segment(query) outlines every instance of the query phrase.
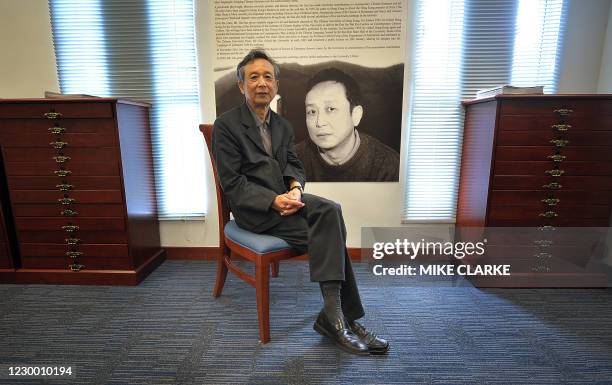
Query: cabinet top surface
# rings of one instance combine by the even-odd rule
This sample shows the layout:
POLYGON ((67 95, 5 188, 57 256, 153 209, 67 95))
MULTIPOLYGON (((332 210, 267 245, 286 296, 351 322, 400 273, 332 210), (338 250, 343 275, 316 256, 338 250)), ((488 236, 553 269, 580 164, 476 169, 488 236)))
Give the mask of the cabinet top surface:
POLYGON ((474 99, 466 100, 462 101, 462 105, 468 105, 489 102, 499 100, 513 100, 520 99, 535 100, 558 99, 568 98, 577 99, 612 99, 612 94, 547 94, 539 95, 527 94, 519 95, 503 94, 499 94, 494 96, 480 99, 474 99))
POLYGON ((149 103, 122 98, 113 98, 91 97, 67 97, 65 98, 31 98, 9 99, 0 99, 0 104, 13 104, 26 103, 30 104, 35 103, 75 103, 115 103, 126 104, 150 107, 149 103))

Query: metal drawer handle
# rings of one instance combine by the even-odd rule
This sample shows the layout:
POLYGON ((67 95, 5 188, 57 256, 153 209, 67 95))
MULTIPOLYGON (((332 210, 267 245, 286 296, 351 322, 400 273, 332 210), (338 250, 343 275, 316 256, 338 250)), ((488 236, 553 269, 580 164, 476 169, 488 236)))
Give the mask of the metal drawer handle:
POLYGON ((545 225, 537 228, 539 229, 537 230, 542 231, 556 231, 556 227, 549 225, 545 225))
POLYGON ((79 226, 73 225, 66 225, 61 227, 62 229, 63 230, 69 233, 73 233, 79 230, 80 228, 79 226))
POLYGON ((550 140, 550 143, 555 145, 557 147, 565 147, 568 143, 569 145, 569 140, 557 139, 552 139, 554 140, 550 140))
POLYGON ((542 217, 549 218, 558 217, 558 214, 556 212, 550 211, 546 211, 548 212, 540 213, 539 216, 542 217))
POLYGON ((543 199, 540 201, 550 206, 556 206, 560 201, 560 199, 556 198, 545 198, 547 199, 543 199))
POLYGON ((70 265, 69 264, 69 268, 74 272, 78 272, 85 267, 85 266, 81 264, 74 263, 70 265))
POLYGON ((574 110, 563 108, 555 110, 554 111, 554 112, 560 115, 565 116, 570 114, 574 112, 572 111, 574 110))
POLYGON ((57 199, 58 202, 63 205, 69 205, 76 202, 76 199, 72 198, 68 198, 64 197, 66 198, 61 198, 57 199))
POLYGON ((59 184, 55 186, 61 191, 68 191, 72 189, 73 189, 74 186, 70 184, 59 184))
POLYGON ((47 129, 49 130, 48 131, 53 134, 61 134, 65 132, 66 130, 66 128, 62 127, 51 127, 47 129))
POLYGON ((538 272, 542 273, 543 272, 550 272, 550 267, 546 266, 537 266, 530 269, 534 272, 538 272))
POLYGON ((49 143, 52 147, 59 150, 60 149, 62 149, 68 145, 68 143, 66 142, 58 141, 54 141, 49 143))
POLYGON ((552 125, 551 128, 559 132, 565 132, 569 130, 572 126, 568 124, 554 124, 556 125, 552 125))
POLYGON ((70 160, 71 158, 68 156, 54 156, 53 158, 56 162, 57 163, 64 163, 70 160))
POLYGON ((547 170, 546 169, 545 174, 547 174, 554 177, 558 177, 563 175, 565 171, 563 170, 558 169, 554 169, 552 170, 547 170))
POLYGON ((62 117, 62 114, 57 112, 48 112, 43 114, 45 118, 50 119, 57 119, 62 117))
POLYGON ((553 243, 553 241, 549 240, 535 240, 534 242, 537 246, 544 247, 550 247, 553 243))
POLYGON ((71 175, 72 172, 69 170, 58 170, 53 173, 57 176, 61 177, 65 177, 71 175))
POLYGON ((538 259, 547 259, 552 257, 552 254, 550 253, 545 252, 541 252, 539 253, 533 255, 533 256, 538 259))
POLYGON ((562 187, 562 185, 556 182, 550 182, 552 183, 544 184, 542 187, 546 189, 561 189, 562 187))
POLYGON ((71 237, 70 238, 66 238, 65 240, 68 245, 76 245, 81 243, 81 240, 79 238, 75 238, 71 237))
POLYGON ((65 209, 60 212, 60 215, 65 216, 77 216, 79 213, 76 211, 69 209, 65 209))
POLYGON ((561 162, 566 159, 566 156, 557 154, 553 155, 546 156, 548 157, 546 158, 550 159, 555 162, 561 162))
POLYGON ((75 259, 73 258, 77 258, 83 255, 83 252, 75 251, 68 251, 64 254, 69 257, 75 259))

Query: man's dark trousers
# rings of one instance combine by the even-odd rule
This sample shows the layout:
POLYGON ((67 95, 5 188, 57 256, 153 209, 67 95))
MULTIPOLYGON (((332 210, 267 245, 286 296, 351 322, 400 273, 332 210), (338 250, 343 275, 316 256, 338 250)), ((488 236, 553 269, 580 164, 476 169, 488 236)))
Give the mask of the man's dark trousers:
POLYGON ((305 193, 301 196, 305 206, 296 213, 282 218, 280 223, 269 229, 264 231, 265 234, 273 235, 284 240, 301 253, 309 253, 310 281, 342 281, 341 294, 342 309, 346 319, 352 321, 363 317, 364 313, 349 256, 346 247, 346 229, 340 205, 332 201, 310 194, 305 193))

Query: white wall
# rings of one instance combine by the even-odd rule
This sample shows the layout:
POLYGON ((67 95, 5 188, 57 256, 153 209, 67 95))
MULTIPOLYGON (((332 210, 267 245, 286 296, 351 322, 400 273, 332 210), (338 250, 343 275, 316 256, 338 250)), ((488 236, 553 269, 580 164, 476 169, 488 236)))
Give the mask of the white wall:
POLYGON ((47 1, 41 0, 0 0, 0 98, 24 98, 43 97, 45 90, 59 92, 59 85, 56 70, 56 66, 51 34, 51 26, 47 1))
MULTIPOLYGON (((40 97, 45 90, 58 90, 47 1, 41 0, 0 0, 0 51, 2 55, 0 62, 0 98, 40 97)), ((612 41, 610 28, 606 31, 608 19, 612 17, 609 0, 571 0, 565 46, 561 60, 560 75, 560 93, 592 93, 602 89, 612 93, 612 41)), ((309 192, 325 196, 342 204, 348 228, 348 245, 357 248, 360 242, 360 230, 362 226, 399 226, 402 203, 402 192, 401 183, 311 183, 306 187, 309 192)), ((206 221, 165 221, 161 223, 162 245, 167 246, 214 246, 218 243, 216 202, 211 177, 208 171, 208 212, 206 221)), ((207 21, 208 4, 206 0, 196 0, 197 20, 198 53, 202 115, 202 122, 211 122, 215 119, 214 106, 214 85, 212 79, 212 26, 207 21)), ((410 58, 406 57, 406 78, 409 82, 410 58)), ((412 20, 412 1, 410 1, 408 20, 412 20)), ((406 51, 409 57, 413 49, 409 46, 406 51)), ((409 34, 407 41, 413 41, 409 34)))
POLYGON ((612 1, 609 8, 607 29, 602 56, 598 85, 598 93, 612 93, 612 1))
POLYGON ((600 70, 602 49, 603 49, 609 12, 610 0, 569 0, 568 19, 565 34, 565 40, 560 62, 559 93, 596 93, 600 70))

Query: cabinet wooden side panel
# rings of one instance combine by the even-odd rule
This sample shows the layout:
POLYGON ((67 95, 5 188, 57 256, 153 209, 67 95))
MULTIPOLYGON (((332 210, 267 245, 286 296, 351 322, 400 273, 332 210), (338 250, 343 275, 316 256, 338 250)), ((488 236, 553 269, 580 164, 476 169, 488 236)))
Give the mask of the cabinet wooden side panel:
POLYGON ((463 142, 457 213, 457 226, 484 226, 486 222, 487 201, 491 171, 492 151, 494 138, 497 104, 495 100, 486 102, 466 105, 466 109, 463 142))
POLYGON ((8 269, 13 268, 12 258, 10 252, 9 243, 5 228, 5 224, 3 212, 0 206, 0 269, 8 269))
MULTIPOLYGON (((9 195, 6 175, 3 163, 3 150, 0 146, 0 269, 11 269, 15 267, 14 257, 11 250, 9 233, 11 228, 14 229, 14 226, 11 227, 12 221, 12 213, 9 217, 8 213, 10 212, 9 195)), ((0 124, 0 132, 4 126, 0 124)))
POLYGON ((155 184, 148 108, 127 104, 117 103, 117 118, 122 164, 122 169, 128 224, 128 231, 130 254, 134 263, 134 268, 138 268, 149 259, 160 252, 160 240, 155 189, 155 184))

